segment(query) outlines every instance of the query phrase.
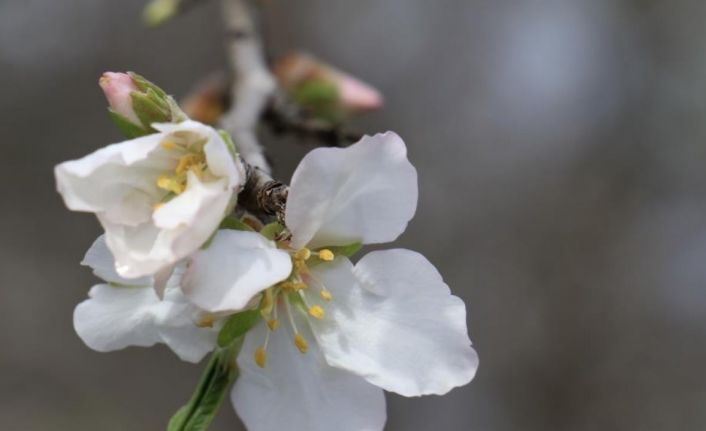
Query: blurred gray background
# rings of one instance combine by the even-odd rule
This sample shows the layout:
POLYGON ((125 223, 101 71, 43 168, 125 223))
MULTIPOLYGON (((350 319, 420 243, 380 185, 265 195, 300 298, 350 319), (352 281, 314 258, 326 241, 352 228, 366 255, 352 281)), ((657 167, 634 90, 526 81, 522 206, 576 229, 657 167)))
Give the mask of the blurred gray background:
MULTIPOLYGON (((396 130, 408 142, 410 157, 420 173, 420 201, 417 216, 397 245, 420 251, 438 266, 448 283, 467 303, 469 329, 482 361, 476 381, 445 396, 409 399, 388 395, 388 430, 706 430, 706 134, 706 2, 698 0, 571 0, 517 1, 477 0, 270 0, 267 15, 268 42, 274 56, 302 47, 377 86, 386 95, 386 108, 357 122, 364 131, 396 130)), ((190 394, 201 368, 181 362, 164 347, 100 354, 87 349, 73 332, 70 315, 95 280, 78 262, 100 229, 93 216, 67 212, 55 191, 52 166, 121 139, 108 118, 97 80, 104 70, 135 70, 182 97, 196 80, 225 64, 218 4, 211 1, 157 30, 144 29, 138 21, 142 0, 0 0, 0 430, 159 430, 190 394)), ((309 148, 274 140, 267 143, 279 177, 287 180, 298 160, 309 148)), ((212 429, 242 429, 235 415, 226 405, 212 429)))

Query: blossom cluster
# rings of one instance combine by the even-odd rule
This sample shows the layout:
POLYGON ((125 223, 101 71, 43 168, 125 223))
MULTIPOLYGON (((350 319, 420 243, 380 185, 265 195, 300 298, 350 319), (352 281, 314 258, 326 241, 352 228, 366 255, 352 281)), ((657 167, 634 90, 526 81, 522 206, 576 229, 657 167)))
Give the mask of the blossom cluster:
POLYGON ((393 242, 405 229, 417 209, 417 172, 408 159, 404 141, 392 131, 367 137, 346 148, 317 148, 304 157, 292 176, 283 220, 268 223, 244 213, 236 203, 246 181, 246 170, 229 138, 213 128, 178 115, 166 118, 167 122, 143 123, 130 98, 140 91, 126 74, 111 74, 101 82, 116 114, 143 129, 135 138, 105 147, 80 159, 62 163, 54 169, 59 192, 70 210, 94 212, 104 231, 87 252, 82 263, 105 281, 94 286, 74 311, 74 327, 80 338, 91 348, 103 352, 134 346, 167 345, 182 360, 197 363, 207 354, 232 349, 239 373, 230 393, 233 406, 249 430, 382 430, 386 419, 383 389, 406 396, 442 394, 471 381, 479 361, 467 333, 464 301, 453 295, 434 266, 421 254, 403 248, 373 251, 354 262, 350 258, 363 245, 393 242))

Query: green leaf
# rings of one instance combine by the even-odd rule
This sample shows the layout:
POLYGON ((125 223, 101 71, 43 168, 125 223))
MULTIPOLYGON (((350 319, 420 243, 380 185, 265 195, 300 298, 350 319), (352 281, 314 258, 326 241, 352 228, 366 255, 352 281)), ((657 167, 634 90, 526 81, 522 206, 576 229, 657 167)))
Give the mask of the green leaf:
POLYGON ((220 224, 219 229, 225 229, 245 231, 254 231, 254 229, 250 226, 239 219, 235 217, 229 216, 224 219, 220 224))
POLYGON ((218 345, 221 347, 225 347, 229 345, 239 338, 246 334, 259 320, 261 316, 259 309, 253 309, 240 312, 230 316, 218 334, 218 345))
POLYGON ((130 139, 146 135, 151 132, 133 123, 127 118, 109 108, 109 114, 111 118, 114 123, 118 128, 126 137, 130 139))
POLYGON ((215 351, 212 356, 190 401, 176 412, 169 422, 167 431, 205 431, 213 420, 219 409, 231 385, 237 377, 238 373, 235 359, 242 345, 242 339, 228 348, 215 351))
POLYGON ((153 83, 142 76, 134 72, 127 72, 127 73, 133 81, 140 91, 146 92, 149 89, 153 90, 161 99, 165 99, 168 97, 167 93, 158 86, 153 83))
POLYGON ((260 234, 271 240, 274 240, 276 236, 282 232, 285 229, 284 226, 277 222, 273 222, 264 226, 260 231, 260 234))
POLYGON ((337 256, 340 255, 348 257, 352 256, 359 251, 362 247, 362 243, 358 242, 346 245, 342 246, 326 247, 329 249, 337 256))

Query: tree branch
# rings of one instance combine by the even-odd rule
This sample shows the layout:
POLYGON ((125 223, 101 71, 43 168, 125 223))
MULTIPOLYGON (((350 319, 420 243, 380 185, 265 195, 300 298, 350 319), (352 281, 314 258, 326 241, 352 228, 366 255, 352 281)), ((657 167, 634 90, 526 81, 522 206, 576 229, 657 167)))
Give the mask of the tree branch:
POLYGON ((254 166, 244 163, 246 175, 246 180, 243 188, 238 197, 238 205, 257 217, 264 220, 270 219, 274 217, 278 222, 284 224, 284 219, 286 203, 289 187, 285 184, 272 178, 269 174, 254 166))
POLYGON ((232 136, 241 156, 246 163, 257 168, 266 173, 270 173, 270 167, 264 155, 264 149, 258 141, 256 134, 256 128, 259 120, 276 85, 275 80, 267 67, 254 17, 254 11, 247 0, 222 0, 223 11, 228 47, 228 56, 234 77, 231 89, 231 109, 220 119, 220 126, 232 136))

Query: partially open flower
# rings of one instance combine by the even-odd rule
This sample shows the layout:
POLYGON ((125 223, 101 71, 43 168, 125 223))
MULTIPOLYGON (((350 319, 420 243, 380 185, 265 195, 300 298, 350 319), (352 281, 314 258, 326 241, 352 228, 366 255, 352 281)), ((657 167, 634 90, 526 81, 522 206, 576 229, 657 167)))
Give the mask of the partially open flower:
POLYGON ((215 230, 234 201, 236 193, 243 183, 244 173, 224 139, 212 128, 193 121, 186 121, 178 124, 154 124, 157 133, 105 147, 81 159, 65 162, 55 168, 58 189, 69 209, 95 213, 106 232, 106 243, 115 256, 117 272, 123 277, 132 278, 153 274, 166 269, 202 246, 215 230))

